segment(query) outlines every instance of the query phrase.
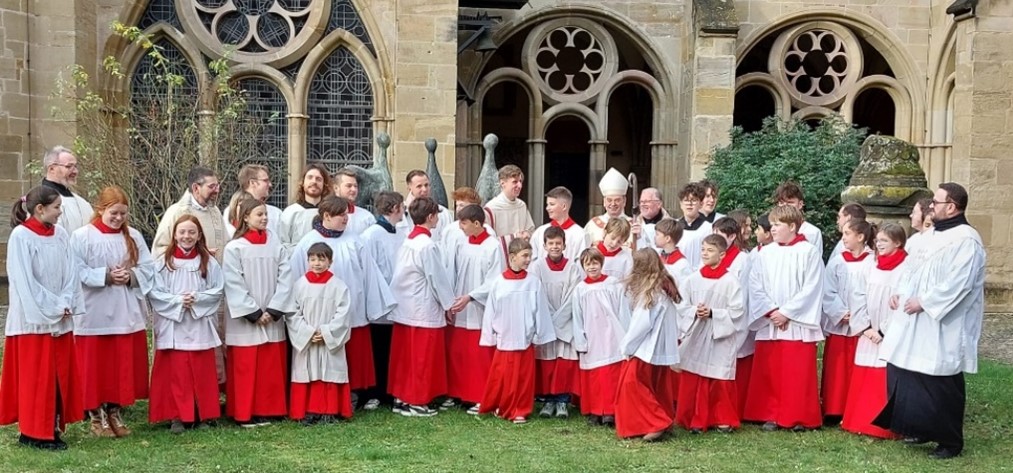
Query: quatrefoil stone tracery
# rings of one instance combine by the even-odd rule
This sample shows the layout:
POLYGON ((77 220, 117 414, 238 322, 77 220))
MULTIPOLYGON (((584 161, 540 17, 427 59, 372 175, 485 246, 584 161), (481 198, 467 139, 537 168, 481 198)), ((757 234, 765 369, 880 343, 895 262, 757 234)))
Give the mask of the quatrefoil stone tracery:
POLYGON ((857 40, 851 31, 836 25, 810 24, 782 33, 775 43, 769 59, 771 73, 788 91, 794 106, 799 108, 810 106, 837 107, 849 93, 861 75, 862 67, 862 52, 857 40))
POLYGON ((550 102, 588 102, 593 100, 602 89, 607 78, 613 75, 617 68, 617 53, 613 39, 600 25, 575 19, 551 21, 538 26, 529 35, 525 43, 523 61, 526 72, 532 76, 550 102))
POLYGON ((329 11, 330 0, 198 0, 190 2, 176 2, 177 10, 188 31, 198 37, 201 48, 212 55, 221 56, 229 55, 230 59, 243 62, 267 63, 279 67, 296 60, 311 47, 320 36, 327 19, 323 12, 329 11))

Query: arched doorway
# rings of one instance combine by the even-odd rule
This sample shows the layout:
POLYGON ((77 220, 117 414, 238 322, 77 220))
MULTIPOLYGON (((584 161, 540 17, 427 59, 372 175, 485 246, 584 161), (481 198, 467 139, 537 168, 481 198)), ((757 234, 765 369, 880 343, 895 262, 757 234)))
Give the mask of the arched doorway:
MULTIPOLYGON (((575 221, 584 222, 589 220, 588 204, 591 149, 589 142, 591 138, 590 131, 584 121, 572 116, 564 116, 550 122, 546 134, 546 151, 544 189, 540 189, 543 193, 558 186, 565 186, 575 195, 571 208, 571 216, 575 221)), ((544 208, 539 211, 544 213, 544 208)), ((532 189, 532 192, 540 191, 532 189)))

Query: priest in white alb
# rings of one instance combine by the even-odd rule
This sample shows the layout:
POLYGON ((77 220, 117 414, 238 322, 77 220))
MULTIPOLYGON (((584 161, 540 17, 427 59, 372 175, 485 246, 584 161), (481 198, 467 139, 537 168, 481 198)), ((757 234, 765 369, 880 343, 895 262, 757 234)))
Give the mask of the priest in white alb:
MULTIPOLYGON (((609 220, 616 218, 631 219, 625 213, 626 199, 629 183, 625 177, 614 168, 610 168, 599 182, 599 189, 603 197, 603 203, 606 213, 592 218, 585 227, 591 243, 593 245, 603 240, 605 235, 605 227, 609 220)), ((631 240, 625 246, 629 247, 631 240)))
POLYGON ((488 222, 493 228, 496 235, 500 237, 504 244, 508 244, 514 238, 528 239, 535 228, 534 222, 525 202, 519 196, 522 190, 524 181, 524 175, 521 169, 514 165, 505 165, 499 171, 499 184, 502 191, 487 203, 485 207, 488 218, 488 222))
POLYGON ((93 215, 93 210, 89 202, 76 193, 72 192, 70 188, 76 185, 79 171, 77 159, 69 149, 61 146, 56 146, 45 153, 43 160, 46 175, 42 180, 41 185, 54 189, 62 196, 61 212, 57 224, 65 229, 70 235, 79 228, 91 222, 93 215))

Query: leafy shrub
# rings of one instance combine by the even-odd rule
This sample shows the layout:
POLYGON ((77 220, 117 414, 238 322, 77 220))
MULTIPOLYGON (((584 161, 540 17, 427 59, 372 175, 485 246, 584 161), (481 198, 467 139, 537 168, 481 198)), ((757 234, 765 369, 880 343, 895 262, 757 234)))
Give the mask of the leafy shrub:
POLYGON ((805 121, 793 120, 786 122, 773 117, 765 120, 761 130, 747 134, 739 127, 732 129, 731 144, 715 150, 712 161, 706 172, 707 177, 720 185, 720 209, 725 212, 739 208, 747 209, 755 217, 768 211, 774 205, 773 194, 779 184, 787 180, 794 180, 802 186, 805 197, 805 212, 807 220, 821 229, 824 235, 824 253, 831 251, 839 236, 836 227, 836 214, 841 204, 840 196, 858 162, 861 144, 866 135, 866 129, 858 129, 838 118, 823 119, 813 130, 805 121))

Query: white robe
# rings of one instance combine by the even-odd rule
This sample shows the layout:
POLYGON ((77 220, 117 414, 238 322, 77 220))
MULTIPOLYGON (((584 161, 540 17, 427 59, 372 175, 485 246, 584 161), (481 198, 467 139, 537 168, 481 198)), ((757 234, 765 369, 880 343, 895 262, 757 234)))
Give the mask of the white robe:
POLYGON ((800 227, 798 233, 804 235, 807 241, 814 245, 819 251, 821 255, 823 251, 823 238, 822 231, 817 227, 805 220, 800 227))
POLYGON ((791 340, 807 342, 816 342, 824 339, 821 327, 823 280, 824 268, 820 250, 806 240, 792 245, 769 244, 757 252, 750 273, 749 287, 750 329, 756 330, 756 341, 776 340, 791 340), (776 309, 789 319, 786 330, 780 330, 765 316, 776 309))
POLYGON ((474 300, 484 305, 483 323, 479 342, 480 346, 494 347, 500 351, 522 351, 533 345, 541 345, 553 341, 556 336, 548 306, 548 301, 540 282, 529 274, 524 279, 507 279, 501 274, 470 294, 474 300))
MULTIPOLYGON (((455 264, 454 259, 460 248, 468 244, 468 238, 461 229, 459 224, 461 220, 456 220, 444 228, 438 242, 441 253, 445 260, 446 268, 451 269, 455 269, 455 264)), ((492 239, 499 242, 493 229, 487 223, 482 226, 492 239)), ((454 272, 448 273, 448 279, 452 281, 456 281, 458 275, 454 272)), ((500 253, 504 260, 502 264, 506 264, 503 247, 501 243, 497 244, 501 248, 500 253)), ((411 229, 405 229, 406 234, 411 229)))
MULTIPOLYGON (((655 244, 656 228, 656 223, 644 223, 644 219, 641 214, 634 218, 634 222, 641 222, 641 232, 639 237, 636 242, 636 249, 646 248, 650 248, 659 253, 660 255, 661 249, 655 244)), ((669 213, 663 208, 659 210, 660 219, 670 218, 669 213)))
POLYGON ((426 328, 441 328, 446 326, 445 311, 449 310, 454 301, 453 284, 448 278, 447 269, 442 266, 444 260, 436 243, 428 235, 421 234, 406 240, 398 255, 394 271, 393 283, 390 288, 397 303, 389 318, 393 322, 410 326, 426 328))
POLYGON ((925 249, 930 258, 914 269, 912 277, 901 284, 898 311, 890 318, 890 326, 880 348, 880 356, 891 364, 906 370, 934 376, 951 376, 961 372, 976 373, 978 368, 977 351, 984 308, 985 252, 980 237, 975 229, 968 225, 961 225, 941 232, 937 230, 924 239, 925 249), (916 296, 923 309, 912 316, 903 311, 906 300, 916 296))
MULTIPOLYGON (((438 244, 439 244, 446 228, 454 222, 454 218, 449 209, 439 204, 438 220, 436 227, 431 230, 431 239, 438 244)), ((404 231, 407 236, 415 226, 408 212, 409 204, 406 202, 404 206, 405 210, 405 214, 401 221, 396 226, 400 231, 404 231)))
POLYGON ((41 236, 24 226, 20 225, 12 229, 7 244, 6 268, 9 285, 9 306, 6 319, 5 336, 12 336, 30 334, 51 334, 55 336, 66 334, 73 330, 73 319, 64 317, 64 310, 69 308, 74 315, 83 313, 85 307, 77 269, 72 258, 67 258, 70 251, 70 236, 62 226, 56 226, 54 236, 41 236))
POLYGON ((613 256, 604 255, 604 263, 601 272, 620 281, 626 278, 632 270, 633 266, 633 261, 632 252, 624 246, 619 252, 613 256))
POLYGON ((694 270, 690 265, 689 260, 684 256, 669 265, 667 258, 662 257, 662 261, 667 273, 674 279, 678 287, 681 288, 687 278, 693 274, 694 270))
MULTIPOLYGON (((451 259, 453 274, 457 274, 453 281, 455 295, 466 295, 477 288, 499 276, 505 269, 505 258, 498 239, 490 236, 480 244, 472 244, 467 242, 457 247, 451 259)), ((482 320, 485 309, 483 305, 478 303, 471 303, 455 316, 453 326, 470 330, 480 330, 482 326, 482 320)))
POLYGON ((377 222, 376 217, 366 209, 361 207, 356 206, 353 212, 348 213, 348 223, 345 232, 351 235, 361 236, 364 231, 377 222))
MULTIPOLYGON (((694 271, 700 268, 701 264, 702 241, 707 236, 713 233, 712 225, 700 216, 698 216, 698 220, 702 222, 696 230, 691 230, 686 227, 683 218, 678 221, 684 225, 683 236, 677 244, 677 246, 689 262, 694 271)), ((695 219, 694 223, 698 222, 695 219)))
POLYGON ((62 227, 70 234, 82 227, 90 223, 95 212, 89 202, 74 192, 71 197, 61 196, 62 200, 61 208, 62 212, 57 221, 57 225, 62 227))
POLYGON ((297 245, 302 238, 313 230, 313 219, 319 215, 319 210, 315 207, 307 208, 298 203, 287 206, 282 213, 280 225, 279 229, 280 233, 280 237, 284 247, 288 249, 297 245))
POLYGON ((536 359, 543 360, 554 360, 558 358, 570 360, 578 360, 578 354, 573 347, 572 296, 574 288, 585 276, 578 263, 569 259, 562 270, 554 270, 549 267, 547 256, 532 261, 529 267, 530 274, 540 280, 548 301, 549 309, 555 330, 556 339, 549 343, 536 346, 536 359))
POLYGON ((743 303, 742 288, 736 274, 730 271, 717 279, 706 278, 698 271, 689 277, 681 293, 683 301, 679 308, 679 322, 682 341, 679 347, 681 369, 710 379, 735 380, 737 353, 746 329, 747 322, 743 303), (697 305, 702 303, 712 310, 712 317, 700 318, 696 316, 697 305))
MULTIPOLYGON (((270 204, 266 204, 268 220, 267 229, 271 231, 276 235, 281 235, 282 210, 270 204)), ((233 211, 227 206, 221 210, 224 221, 226 235, 228 239, 232 239, 237 228, 231 224, 230 213, 233 211)))
POLYGON ((485 208, 487 215, 488 223, 494 228, 496 235, 506 238, 508 243, 512 234, 524 231, 533 231, 535 227, 532 217, 524 201, 519 198, 509 201, 502 192, 485 204, 485 208))
POLYGON ((139 231, 130 227, 129 233, 138 250, 138 262, 131 269, 131 285, 105 285, 107 268, 126 265, 128 256, 125 238, 122 233, 104 234, 91 223, 75 231, 71 237, 71 248, 78 270, 85 302, 85 312, 74 317, 75 335, 114 335, 131 334, 146 329, 147 311, 143 298, 153 287, 155 264, 139 231))
POLYGON ((374 224, 365 230, 359 237, 365 248, 375 262, 380 273, 389 286, 391 282, 397 254, 408 233, 396 227, 392 234, 379 224, 374 224))
MULTIPOLYGON (((905 257, 905 261, 892 270, 880 270, 874 264, 867 267, 866 284, 867 309, 862 317, 857 320, 853 319, 852 323, 872 329, 884 334, 888 332, 890 321, 894 316, 894 311, 889 309, 890 298, 897 293, 903 276, 906 272, 908 263, 905 257)), ((874 343, 867 337, 861 336, 856 347, 855 364, 859 366, 885 368, 887 363, 879 358, 880 344, 874 343)))
POLYGON ((867 326, 862 324, 859 320, 867 320, 866 296, 868 267, 875 264, 875 257, 867 249, 863 252, 867 255, 861 262, 847 262, 841 253, 832 254, 825 269, 822 302, 822 315, 821 324, 825 335, 857 336, 861 334, 867 326), (850 322, 845 322, 843 318, 846 313, 851 313, 850 322))
POLYGON ((378 320, 391 311, 395 303, 395 299, 387 282, 382 276, 378 267, 369 252, 357 236, 344 234, 337 238, 327 238, 315 230, 304 236, 297 246, 292 249, 290 261, 292 284, 308 272, 308 250, 314 243, 323 242, 332 248, 333 256, 330 271, 347 285, 351 300, 349 304, 350 327, 356 328, 368 325, 370 321, 378 320))
MULTIPOLYGON (((562 255, 573 262, 579 263, 579 257, 581 253, 591 245, 589 236, 580 225, 575 223, 568 228, 564 230, 565 240, 565 247, 562 255)), ((532 247, 532 260, 543 258, 547 256, 544 246, 544 232, 553 224, 549 223, 539 227, 531 234, 530 243, 532 247)))
POLYGON ((223 260, 224 248, 233 235, 226 233, 224 218, 220 210, 216 207, 210 205, 205 207, 200 206, 188 191, 183 194, 180 200, 170 206, 162 216, 152 243, 151 253, 154 259, 158 259, 163 256, 174 236, 172 234, 175 223, 181 215, 194 215, 201 224, 201 229, 209 249, 215 251, 214 257, 220 264, 223 260))
POLYGON ((756 332, 749 329, 750 308, 749 297, 749 280, 752 267, 752 262, 755 257, 755 250, 748 252, 741 251, 729 267, 729 272, 737 275, 736 279, 739 280, 744 310, 744 325, 742 331, 741 342, 737 354, 737 358, 743 358, 753 355, 755 351, 755 342, 756 332))
POLYGON ((620 305, 623 301, 623 286, 618 278, 607 277, 604 281, 593 283, 581 282, 575 287, 572 299, 574 349, 579 351, 580 369, 589 370, 623 361, 622 342, 629 324, 629 310, 620 310, 620 305))
POLYGON ((628 318, 629 324, 621 345, 623 355, 637 358, 649 364, 657 366, 674 366, 679 364, 678 337, 679 339, 678 313, 676 305, 667 295, 659 291, 655 296, 657 301, 653 307, 647 308, 641 303, 632 308, 632 302, 627 294, 621 303, 621 310, 629 312, 628 318))
POLYGON ((293 349, 291 381, 297 383, 307 383, 318 381, 341 384, 348 383, 348 368, 345 350, 345 346, 351 335, 349 306, 350 299, 348 287, 339 279, 333 275, 326 283, 310 283, 305 275, 296 281, 293 290, 297 309, 295 313, 287 317, 289 336, 293 349), (324 344, 314 344, 309 341, 317 330, 320 330, 324 344))
MULTIPOLYGON (((591 219, 584 228, 588 236, 591 245, 594 245, 604 240, 605 232, 605 227, 611 218, 607 213, 605 213, 591 219)), ((633 239, 632 232, 623 247, 631 248, 633 239)), ((624 213, 617 217, 630 221, 630 217, 624 213)))
POLYGON ((284 316, 263 327, 245 318, 248 314, 262 313, 270 308, 285 313, 293 312, 291 293, 292 278, 280 239, 268 230, 266 244, 254 244, 242 237, 226 243, 223 269, 225 280, 225 296, 228 312, 225 331, 226 335, 225 344, 232 346, 250 346, 285 341, 286 337, 284 316))
POLYGON ((191 259, 173 258, 173 266, 177 269, 170 271, 163 259, 157 263, 158 271, 155 275, 155 282, 148 298, 154 314, 153 325, 155 348, 159 350, 171 350, 198 351, 212 349, 221 345, 221 340, 217 331, 217 316, 223 297, 224 279, 221 267, 213 258, 208 261, 206 280, 200 273, 200 257, 191 259), (183 309, 183 294, 194 293, 195 301, 190 309, 183 309))

